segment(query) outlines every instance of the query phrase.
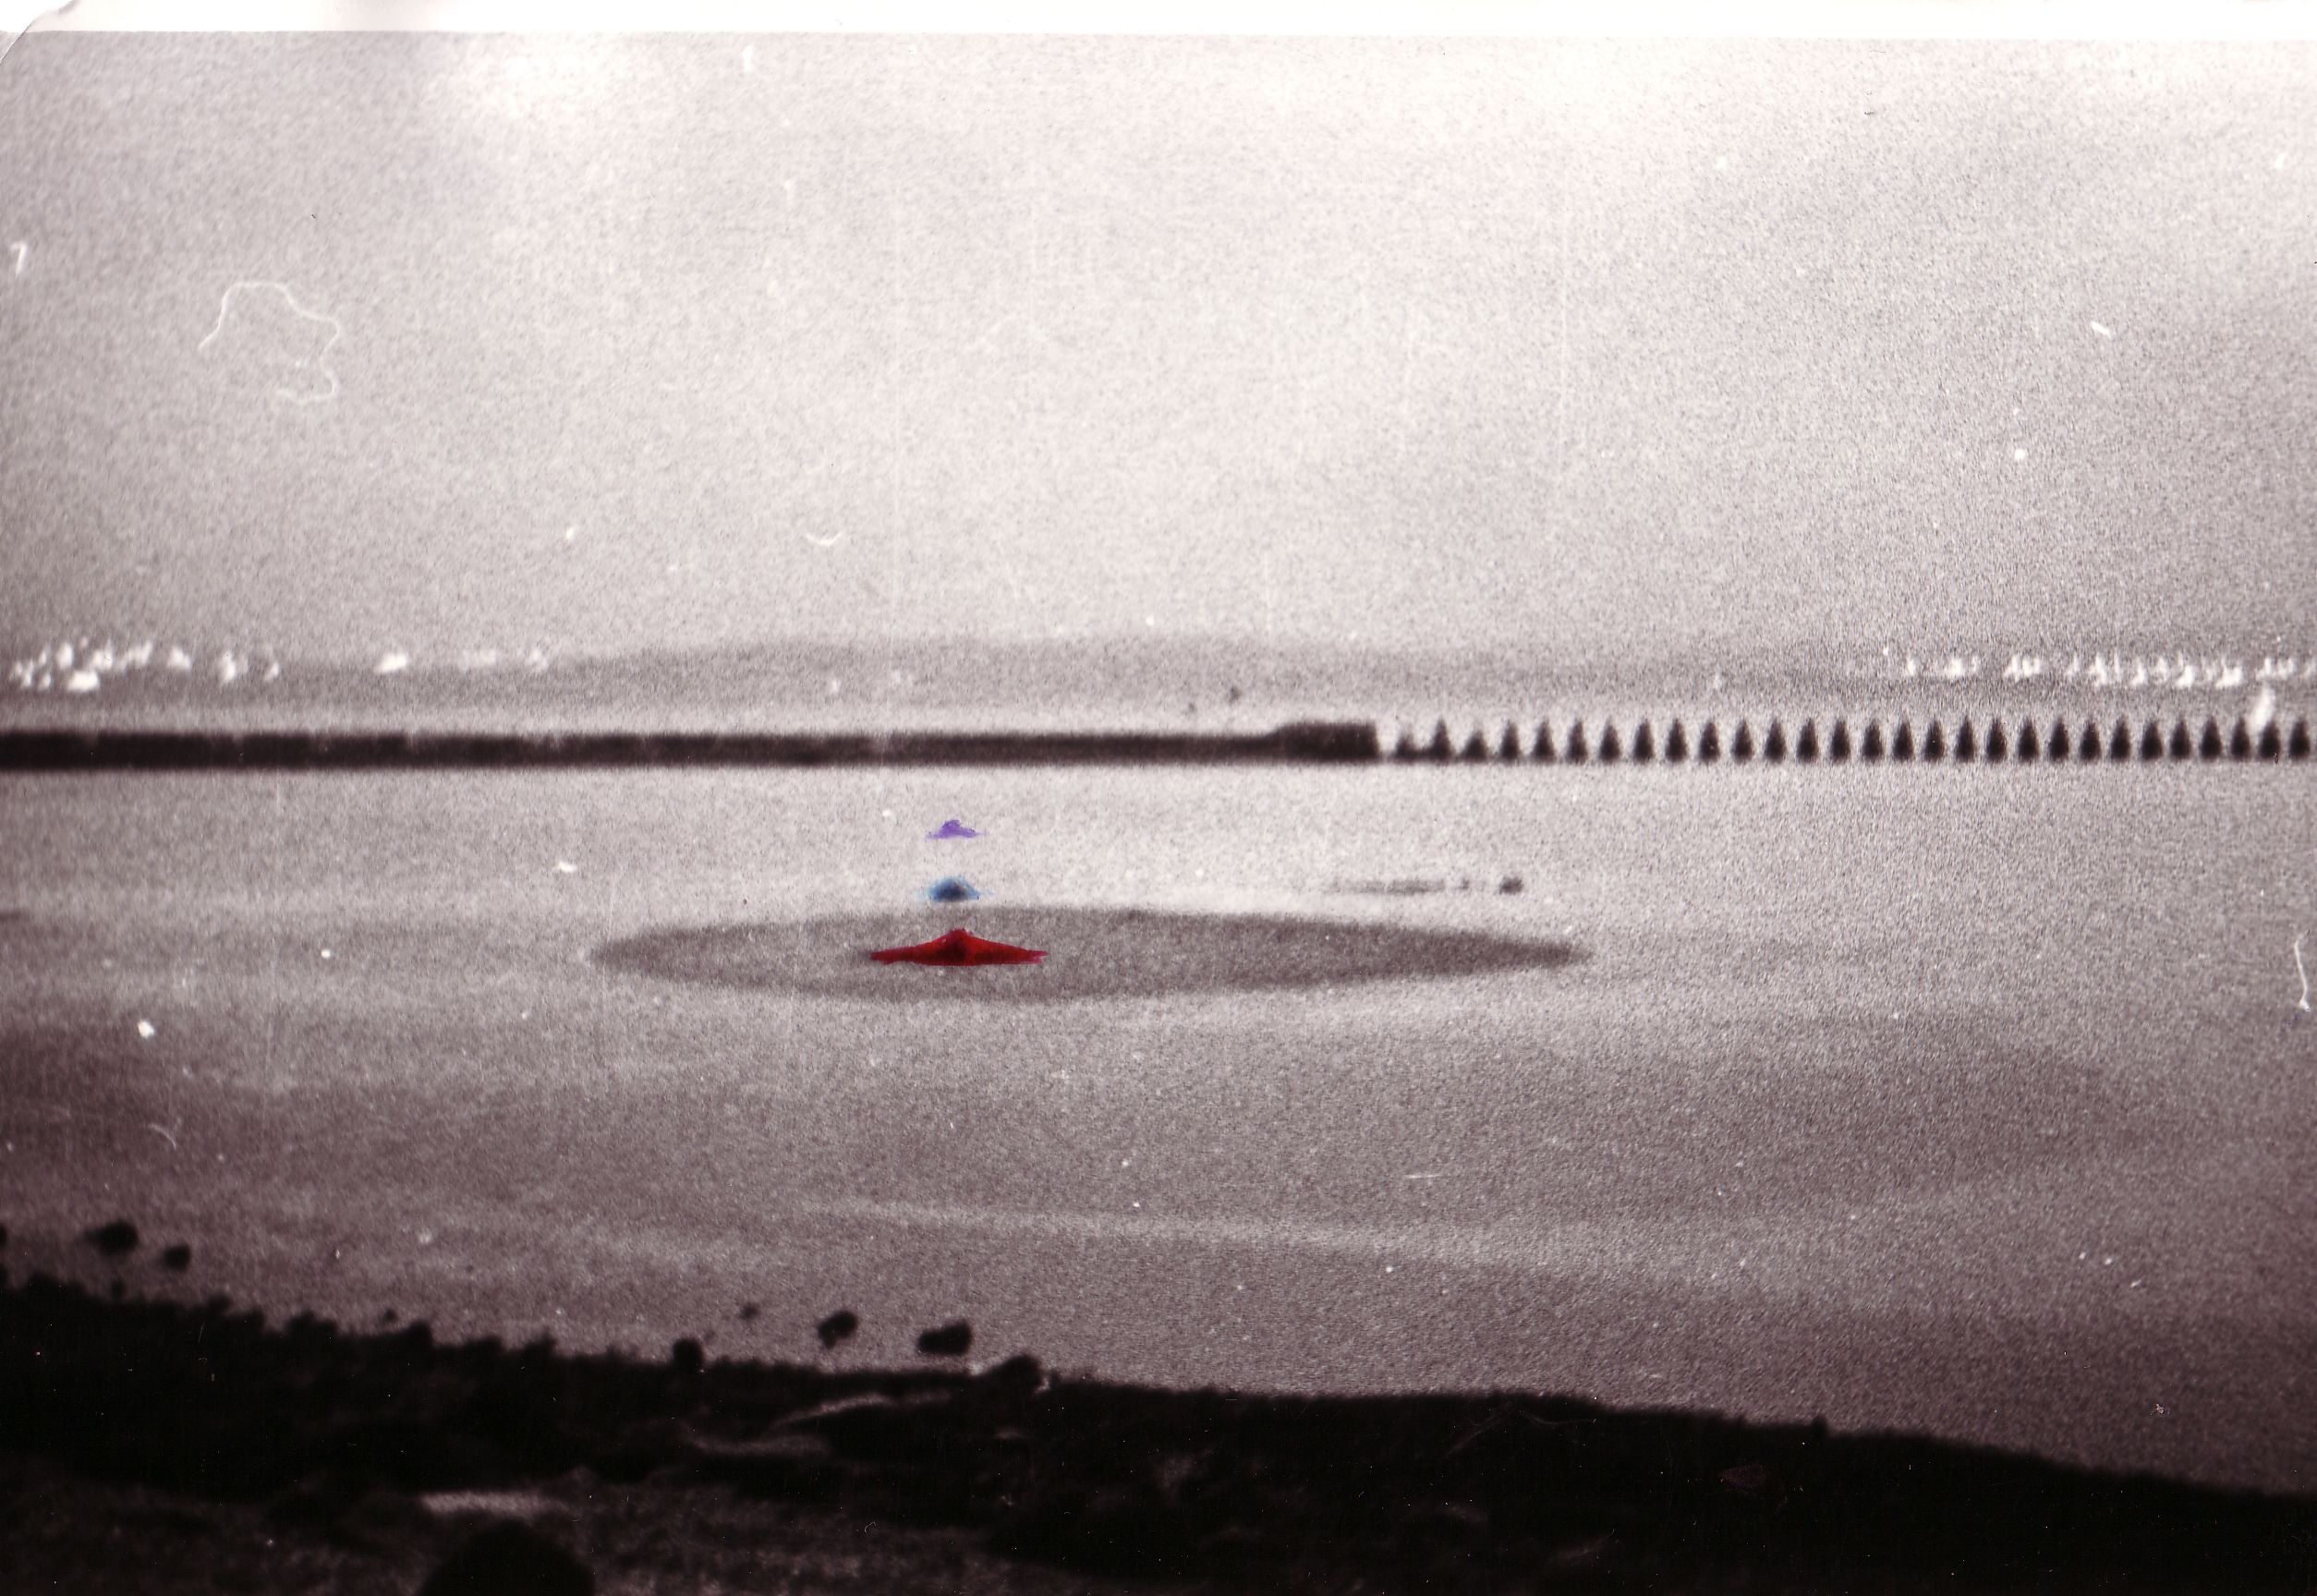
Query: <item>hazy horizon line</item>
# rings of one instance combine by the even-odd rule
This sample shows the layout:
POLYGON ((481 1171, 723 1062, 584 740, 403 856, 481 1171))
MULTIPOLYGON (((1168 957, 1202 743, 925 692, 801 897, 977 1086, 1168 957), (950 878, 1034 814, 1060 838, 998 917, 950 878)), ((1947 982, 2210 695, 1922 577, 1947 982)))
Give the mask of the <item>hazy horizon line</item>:
POLYGON ((1928 667, 1951 656, 1999 662, 2010 656, 2213 655, 2317 654, 2317 637, 2298 645, 2282 632, 2248 625, 2216 636, 2216 629, 2131 626, 2094 641, 1999 638, 1966 631, 1899 641, 1889 635, 1807 641, 1709 637, 1654 647, 1644 641, 1602 643, 1549 639, 1417 643, 1354 636, 1168 629, 1076 629, 1054 634, 939 632, 870 635, 822 632, 698 643, 655 643, 625 647, 542 642, 448 645, 391 639, 355 646, 311 647, 278 644, 246 634, 199 635, 125 628, 0 629, 0 653, 11 660, 36 657, 67 644, 78 653, 108 647, 118 652, 151 647, 158 657, 173 647, 193 654, 197 664, 219 652, 315 666, 373 670, 382 659, 400 658, 410 671, 519 669, 528 659, 564 666, 635 663, 671 658, 701 659, 780 654, 1061 653, 1084 649, 1157 653, 1191 649, 1237 649, 1251 656, 1364 658, 1463 662, 1510 659, 1566 666, 1667 665, 1716 660, 1809 664, 1910 655, 1928 667))

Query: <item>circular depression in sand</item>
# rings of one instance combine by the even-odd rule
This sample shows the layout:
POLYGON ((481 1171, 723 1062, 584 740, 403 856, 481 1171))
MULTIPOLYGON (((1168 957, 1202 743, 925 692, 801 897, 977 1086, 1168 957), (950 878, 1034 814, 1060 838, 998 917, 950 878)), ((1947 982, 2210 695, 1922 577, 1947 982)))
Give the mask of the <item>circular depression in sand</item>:
POLYGON ((592 956, 610 970, 686 983, 877 1000, 957 999, 1001 1002, 1320 987, 1377 981, 1453 978, 1497 972, 1556 968, 1580 957, 1569 943, 1522 939, 1470 931, 1341 922, 1285 915, 1205 913, 1152 910, 1017 906, 939 916, 923 912, 655 928, 603 945, 592 956), (872 951, 931 940, 956 925, 980 937, 1048 951, 1038 964, 952 968, 875 963, 872 951))

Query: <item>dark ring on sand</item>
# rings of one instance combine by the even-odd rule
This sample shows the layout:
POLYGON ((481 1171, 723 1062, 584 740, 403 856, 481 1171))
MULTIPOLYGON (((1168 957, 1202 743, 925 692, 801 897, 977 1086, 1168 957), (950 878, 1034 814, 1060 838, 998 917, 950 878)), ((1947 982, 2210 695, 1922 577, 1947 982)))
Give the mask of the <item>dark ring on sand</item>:
POLYGON ((1572 945, 1455 930, 1325 921, 1295 916, 1211 914, 1152 910, 1010 906, 964 913, 894 913, 652 929, 603 945, 592 956, 606 969, 695 984, 876 1000, 963 999, 1004 1002, 1167 996, 1181 993, 1311 988, 1389 980, 1457 978, 1498 972, 1558 968, 1582 956, 1572 945), (873 962, 873 950, 927 941, 959 924, 983 937, 1049 950, 1038 964, 952 968, 873 962))

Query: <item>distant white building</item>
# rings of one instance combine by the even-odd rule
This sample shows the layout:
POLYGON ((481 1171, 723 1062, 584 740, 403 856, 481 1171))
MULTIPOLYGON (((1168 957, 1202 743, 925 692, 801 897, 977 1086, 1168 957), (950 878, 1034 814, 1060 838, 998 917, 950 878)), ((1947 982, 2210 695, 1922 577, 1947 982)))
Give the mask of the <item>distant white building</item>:
POLYGON ((2277 697, 2273 685, 2263 684, 2247 716, 2248 730, 2256 735, 2267 729, 2275 719, 2277 712, 2277 697))

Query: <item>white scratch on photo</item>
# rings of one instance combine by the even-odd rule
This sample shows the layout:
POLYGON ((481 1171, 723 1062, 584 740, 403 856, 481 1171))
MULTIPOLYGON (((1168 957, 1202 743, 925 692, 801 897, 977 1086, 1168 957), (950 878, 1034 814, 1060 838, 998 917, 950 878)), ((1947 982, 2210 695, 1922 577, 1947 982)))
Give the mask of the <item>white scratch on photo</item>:
POLYGON ((301 405, 315 404, 336 399, 340 388, 335 372, 327 363, 328 354, 343 334, 343 325, 336 319, 301 307, 285 283, 274 280, 242 280, 230 284, 223 294, 216 323, 196 346, 197 352, 206 355, 226 332, 237 298, 245 293, 263 289, 277 293, 294 318, 328 326, 329 334, 310 357, 287 358, 285 363, 295 369, 317 371, 328 383, 326 391, 310 394, 278 386, 273 389, 273 396, 301 405))

